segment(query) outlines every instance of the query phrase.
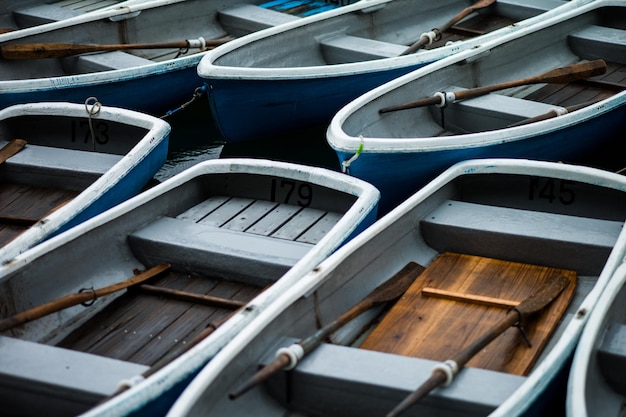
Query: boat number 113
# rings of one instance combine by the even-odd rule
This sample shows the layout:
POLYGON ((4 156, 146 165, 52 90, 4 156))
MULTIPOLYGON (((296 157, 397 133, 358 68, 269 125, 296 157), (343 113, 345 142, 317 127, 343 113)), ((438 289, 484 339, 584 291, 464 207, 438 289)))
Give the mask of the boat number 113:
POLYGON ((561 204, 568 205, 573 204, 575 200, 575 194, 573 188, 573 181, 532 177, 530 181, 529 194, 529 200, 546 200, 550 203, 560 202, 561 204))
POLYGON ((272 179, 271 186, 271 201, 280 203, 291 204, 296 204, 302 207, 308 207, 312 204, 313 192, 312 188, 309 184, 301 183, 291 180, 281 179, 272 179))
MULTIPOLYGON (((92 139, 91 131, 89 125, 89 121, 85 120, 81 120, 79 121, 72 121, 71 126, 71 141, 74 142, 91 143, 92 139)), ((109 123, 93 121, 93 131, 96 143, 103 145, 109 142, 109 123)))

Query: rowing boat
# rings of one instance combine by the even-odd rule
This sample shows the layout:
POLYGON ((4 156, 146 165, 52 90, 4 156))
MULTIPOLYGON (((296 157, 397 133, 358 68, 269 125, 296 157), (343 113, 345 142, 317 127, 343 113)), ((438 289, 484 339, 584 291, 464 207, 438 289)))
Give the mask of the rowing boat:
POLYGON ((0 396, 4 415, 46 415, 73 416, 83 412, 90 416, 163 415, 189 380, 231 338, 328 255, 375 220, 379 192, 369 184, 334 171, 295 164, 251 159, 225 159, 201 162, 108 211, 14 258, 11 264, 0 267, 0 396), (65 297, 74 300, 81 297, 82 306, 59 301, 65 297), (68 307, 62 310, 45 307, 49 303, 68 307))
MULTIPOLYGON (((148 1, 132 0, 103 10, 99 10, 76 17, 7 33, 0 38, 0 47, 4 59, 0 59, 0 108, 16 103, 46 101, 58 101, 83 102, 87 97, 95 96, 109 105, 127 108, 160 116, 177 110, 183 105, 202 96, 202 83, 195 70, 205 51, 238 36, 295 19, 302 15, 319 12, 337 6, 336 2, 305 0, 292 1, 284 0, 269 1, 255 0, 242 1, 229 5, 217 0, 160 0, 148 1), (10 55, 8 48, 12 48, 14 52, 10 55)), ((37 14, 54 13, 49 9, 25 9, 24 13, 32 12, 37 14)))
POLYGON ((88 13, 116 6, 121 0, 78 0, 74 1, 62 0, 5 0, 0 10, 0 40, 3 33, 10 32, 39 25, 76 17, 88 13))
POLYGON ((598 303, 598 295, 626 254, 626 178, 603 170, 565 164, 517 159, 468 160, 450 168, 320 264, 240 332, 190 383, 171 409, 167 417, 211 415, 220 416, 384 416, 428 378, 434 369, 445 371, 451 385, 437 389, 406 410, 406 415, 481 416, 561 415, 564 403, 554 403, 565 383, 568 366, 589 313, 598 303), (503 334, 480 348, 465 368, 458 358, 456 375, 447 359, 456 358, 500 320, 512 318, 523 327, 505 327, 503 334), (549 293, 551 302, 535 316, 516 315, 524 300, 560 280, 558 291, 549 293))
POLYGON ((12 106, 0 111, 0 147, 9 149, 16 144, 22 144, 0 164, 0 262, 7 263, 29 248, 88 219, 137 194, 146 186, 165 162, 167 156, 170 126, 162 120, 133 111, 105 106, 93 99, 84 105, 65 103, 37 103, 12 106))
POLYGON ((626 395, 624 388, 624 360, 626 356, 623 343, 626 287, 626 264, 623 264, 615 273, 600 296, 598 303, 590 315, 577 347, 569 377, 567 397, 567 416, 573 417, 594 416, 619 416, 622 411, 626 395))
POLYGON ((199 63, 198 72, 205 82, 213 119, 225 140, 234 142, 274 136, 316 125, 326 125, 337 110, 354 98, 383 83, 439 59, 479 45, 486 41, 520 29, 528 24, 560 13, 581 3, 576 1, 532 0, 482 0, 477 2, 464 0, 429 1, 403 0, 367 0, 326 13, 277 27, 236 40, 207 54, 199 63), (414 53, 402 55, 414 41, 421 39, 421 32, 431 37, 432 43, 414 53), (468 9, 471 13, 440 35, 431 35, 431 28, 442 28, 468 9), (550 11, 561 5, 561 12, 550 11))
POLYGON ((336 114, 327 130, 327 140, 336 153, 342 170, 373 184, 382 192, 381 211, 385 212, 455 162, 478 157, 510 157, 577 162, 589 152, 617 138, 626 127, 626 99, 624 70, 626 63, 626 31, 621 23, 626 16, 624 2, 595 1, 588 4, 546 19, 537 24, 506 35, 499 39, 440 61, 394 80, 355 99, 336 114), (572 82, 550 80, 542 75, 558 68, 565 68, 600 59, 604 60, 607 67, 603 75, 585 79, 584 75, 572 82), (490 92, 477 87, 495 87, 490 92))

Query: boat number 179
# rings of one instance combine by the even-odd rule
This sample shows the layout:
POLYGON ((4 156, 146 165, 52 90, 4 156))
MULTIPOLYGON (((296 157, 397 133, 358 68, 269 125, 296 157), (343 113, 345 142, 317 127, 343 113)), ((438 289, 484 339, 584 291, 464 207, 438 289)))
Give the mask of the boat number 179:
POLYGON ((575 194, 573 188, 573 181, 532 177, 530 181, 529 194, 529 200, 546 200, 550 203, 560 202, 562 204, 566 205, 573 204, 575 200, 575 194))
POLYGON ((272 179, 271 186, 271 201, 288 204, 296 204, 302 207, 307 207, 311 205, 313 196, 313 192, 312 188, 309 184, 296 182, 297 181, 282 179, 272 179))
MULTIPOLYGON (((71 141, 73 142, 91 143, 92 139, 92 133, 89 125, 89 121, 85 120, 79 121, 72 121, 71 128, 71 141)), ((109 142, 109 127, 107 123, 103 122, 93 121, 93 134, 97 143, 102 145, 109 142)))

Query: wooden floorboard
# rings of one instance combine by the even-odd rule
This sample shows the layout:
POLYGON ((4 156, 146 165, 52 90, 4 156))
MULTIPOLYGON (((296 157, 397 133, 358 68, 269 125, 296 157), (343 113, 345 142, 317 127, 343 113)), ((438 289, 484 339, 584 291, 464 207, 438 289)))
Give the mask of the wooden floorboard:
POLYGON ((54 188, 35 187, 11 183, 0 183, 0 246, 3 246, 12 240, 24 231, 28 229, 29 225, 25 224, 21 225, 17 223, 23 221, 26 223, 30 222, 34 223, 64 204, 76 196, 78 192, 54 188))
MULTIPOLYGON (((233 309, 209 306, 134 291, 130 291, 120 297, 61 342, 58 346, 151 366, 171 352, 180 350, 210 324, 231 313, 233 309)), ((229 282, 173 271, 156 278, 151 284, 201 294, 247 302, 263 289, 235 282, 229 282)))

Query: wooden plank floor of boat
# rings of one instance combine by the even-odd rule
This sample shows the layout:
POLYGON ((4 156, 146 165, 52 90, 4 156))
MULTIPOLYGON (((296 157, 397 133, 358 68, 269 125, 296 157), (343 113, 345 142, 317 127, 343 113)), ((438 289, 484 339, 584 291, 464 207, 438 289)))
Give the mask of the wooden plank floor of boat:
POLYGON ((33 224, 48 214, 69 201, 76 196, 78 192, 54 188, 37 187, 10 183, 0 183, 0 247, 5 245, 27 229, 33 224))
MULTIPOLYGON (((58 346, 80 351, 151 366, 167 355, 175 354, 184 350, 186 345, 198 334, 209 326, 217 325, 235 309, 200 304, 159 295, 148 294, 136 289, 131 289, 97 314, 63 340, 58 346)), ((262 291, 262 288, 236 282, 226 281, 174 271, 169 271, 150 280, 149 285, 178 290, 193 294, 201 294, 233 300, 246 302, 262 291)))
POLYGON ((516 314, 507 310, 528 296, 547 279, 555 274, 561 274, 570 280, 569 286, 544 310, 523 324, 531 346, 527 345, 519 330, 512 327, 492 342, 469 362, 467 366, 500 371, 518 375, 525 375, 539 355, 564 313, 574 294, 576 285, 576 273, 572 271, 454 253, 444 253, 428 266, 362 343, 360 348, 434 360, 443 361, 453 357, 493 327, 507 314, 516 314), (456 296, 442 298, 433 296, 438 292, 454 292, 456 296), (433 287, 435 291, 426 291, 433 287))

